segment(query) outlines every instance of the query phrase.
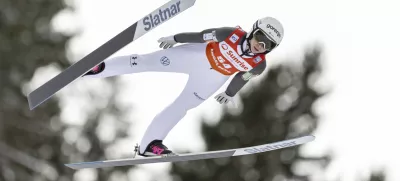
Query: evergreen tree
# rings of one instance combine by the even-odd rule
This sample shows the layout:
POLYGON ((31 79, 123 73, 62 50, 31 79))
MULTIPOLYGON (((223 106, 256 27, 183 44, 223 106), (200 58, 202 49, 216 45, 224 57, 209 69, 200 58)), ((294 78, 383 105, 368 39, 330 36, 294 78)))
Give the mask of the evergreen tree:
MULTIPOLYGON (((73 9, 65 4, 63 0, 46 0, 32 1, 0 0, 0 7, 0 181, 58 180, 65 181, 74 180, 76 171, 64 166, 64 164, 76 161, 87 161, 98 160, 107 158, 105 150, 120 138, 125 138, 129 124, 123 120, 124 113, 114 98, 119 87, 113 78, 105 80, 101 89, 111 89, 110 96, 100 96, 92 93, 91 98, 77 91, 65 99, 83 98, 88 99, 95 109, 99 101, 107 100, 106 107, 89 113, 88 119, 81 126, 65 124, 60 116, 61 109, 56 95, 31 111, 28 106, 27 95, 30 91, 26 85, 31 81, 33 77, 38 75, 37 69, 56 69, 60 72, 70 66, 71 62, 66 55, 67 43, 72 37, 53 30, 51 21, 58 13, 66 8, 73 9), (115 136, 110 140, 105 141, 100 139, 98 131, 101 121, 106 119, 110 120, 115 136)), ((121 167, 113 169, 94 170, 98 181, 107 180, 120 172, 126 174, 130 167, 121 167)))

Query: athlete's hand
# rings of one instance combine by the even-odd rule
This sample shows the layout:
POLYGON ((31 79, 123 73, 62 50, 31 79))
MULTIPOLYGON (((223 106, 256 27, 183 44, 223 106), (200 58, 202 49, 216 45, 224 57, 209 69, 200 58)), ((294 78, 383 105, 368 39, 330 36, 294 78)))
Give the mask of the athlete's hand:
POLYGON ((218 103, 219 102, 221 104, 229 104, 227 103, 232 102, 234 106, 235 105, 236 107, 236 103, 234 101, 233 97, 229 96, 224 92, 223 92, 219 94, 214 97, 218 103))
POLYGON ((157 41, 160 43, 159 47, 165 49, 173 47, 176 43, 177 45, 177 43, 174 38, 174 35, 166 37, 164 37, 161 38, 157 41))

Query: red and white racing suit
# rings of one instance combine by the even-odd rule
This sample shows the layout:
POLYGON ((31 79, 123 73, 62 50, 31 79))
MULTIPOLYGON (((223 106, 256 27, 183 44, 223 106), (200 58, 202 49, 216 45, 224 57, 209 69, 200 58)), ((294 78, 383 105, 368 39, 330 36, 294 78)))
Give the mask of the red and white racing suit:
MULTIPOLYGON (((178 97, 168 106, 155 116, 145 133, 141 143, 140 152, 143 152, 149 142, 156 139, 163 140, 172 129, 186 114, 190 109, 195 108, 211 96, 228 80, 230 76, 238 72, 248 72, 260 64, 264 63, 265 58, 264 55, 252 56, 241 56, 241 44, 247 34, 239 27, 220 30, 218 29, 212 29, 193 35, 188 35, 188 38, 198 36, 205 37, 195 43, 189 43, 166 49, 159 50, 148 54, 135 54, 111 58, 104 61, 105 65, 105 69, 98 74, 85 76, 86 77, 107 77, 125 74, 129 74, 147 72, 159 72, 186 73, 189 77, 185 87, 178 97), (212 35, 212 41, 208 40, 206 35, 212 35)), ((184 38, 179 39, 179 35, 175 35, 178 42, 185 42, 184 38)), ((241 85, 233 94, 234 94, 244 85, 241 85)))

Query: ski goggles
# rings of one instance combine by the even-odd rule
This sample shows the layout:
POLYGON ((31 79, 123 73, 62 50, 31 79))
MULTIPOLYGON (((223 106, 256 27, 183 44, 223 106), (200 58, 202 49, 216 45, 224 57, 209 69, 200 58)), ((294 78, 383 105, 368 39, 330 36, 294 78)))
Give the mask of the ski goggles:
POLYGON ((268 39, 268 35, 263 32, 262 30, 258 29, 253 33, 253 36, 258 43, 262 45, 265 50, 271 51, 276 45, 276 43, 274 43, 269 37, 268 39))

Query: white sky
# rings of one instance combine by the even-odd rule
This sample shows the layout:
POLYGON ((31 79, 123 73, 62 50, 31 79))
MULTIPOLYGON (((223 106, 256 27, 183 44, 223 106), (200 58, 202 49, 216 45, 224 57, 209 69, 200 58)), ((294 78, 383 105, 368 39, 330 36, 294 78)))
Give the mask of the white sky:
MULTIPOLYGON (((317 41, 323 43, 325 50, 324 75, 320 85, 333 88, 332 94, 325 97, 316 107, 321 115, 322 124, 316 134, 316 140, 308 144, 306 151, 311 154, 321 154, 333 148, 336 158, 327 175, 328 179, 340 178, 344 180, 353 180, 368 173, 372 165, 383 165, 390 171, 388 181, 400 180, 400 174, 395 170, 400 167, 399 147, 397 142, 400 135, 397 128, 400 120, 397 111, 400 94, 397 78, 400 74, 397 70, 400 58, 397 54, 400 28, 399 23, 400 12, 396 12, 399 2, 392 0, 337 0, 333 1, 321 0, 282 0, 276 1, 254 0, 239 1, 225 0, 198 0, 193 7, 122 49, 112 56, 134 53, 148 53, 158 49, 157 38, 187 31, 198 31, 213 27, 241 25, 244 29, 249 29, 256 19, 266 16, 274 16, 282 22, 285 28, 285 36, 281 46, 270 55, 270 64, 280 64, 275 61, 285 58, 299 59, 304 47, 317 41)), ((147 14, 166 2, 166 0, 143 1, 135 0, 90 0, 80 1, 73 1, 77 6, 77 11, 74 17, 60 15, 55 24, 61 29, 80 27, 85 33, 70 43, 73 54, 87 54, 147 14)), ((125 93, 120 95, 125 102, 134 106, 134 118, 143 121, 132 129, 133 137, 131 141, 122 144, 120 149, 128 153, 140 139, 152 117, 178 95, 187 78, 177 75, 151 74, 123 76, 123 81, 127 83, 125 93), (152 98, 150 103, 148 96, 152 98)), ((207 118, 218 118, 219 105, 211 98, 197 109, 190 112, 188 116, 178 124, 165 141, 173 149, 182 148, 198 151, 204 149, 198 130, 198 116, 206 114, 207 118)), ((145 169, 161 170, 168 168, 168 164, 155 164, 139 167, 145 169)), ((132 179, 138 176, 146 177, 146 172, 135 172, 130 175, 132 179)), ((65 110, 80 111, 75 105, 65 110)), ((91 171, 77 172, 81 176, 91 171)), ((79 59, 82 55, 74 58, 79 59)))

